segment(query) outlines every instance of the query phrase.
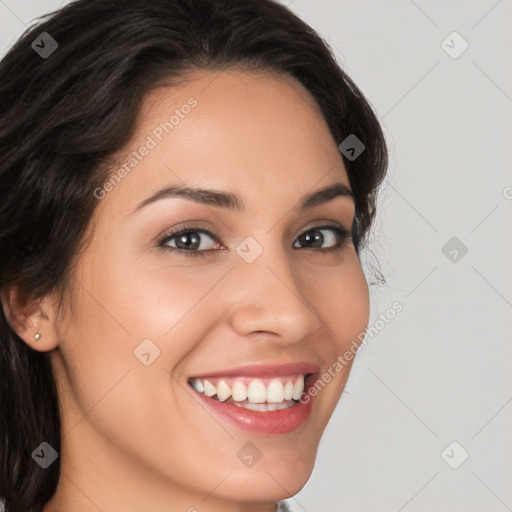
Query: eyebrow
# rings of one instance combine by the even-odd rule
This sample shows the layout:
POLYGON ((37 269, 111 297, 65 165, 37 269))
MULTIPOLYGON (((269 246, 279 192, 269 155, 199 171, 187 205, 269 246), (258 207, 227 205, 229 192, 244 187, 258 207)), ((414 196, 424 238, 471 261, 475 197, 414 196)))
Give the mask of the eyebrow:
MULTIPOLYGON (((190 200, 197 203, 228 209, 238 212, 245 212, 245 205, 242 199, 234 193, 224 192, 214 190, 192 187, 184 185, 171 185, 158 191, 138 204, 132 213, 136 213, 148 205, 160 200, 172 198, 182 198, 190 200)), ((334 183, 325 187, 303 195, 294 209, 300 211, 308 209, 319 205, 341 196, 354 200, 354 196, 349 187, 341 183, 334 183)))

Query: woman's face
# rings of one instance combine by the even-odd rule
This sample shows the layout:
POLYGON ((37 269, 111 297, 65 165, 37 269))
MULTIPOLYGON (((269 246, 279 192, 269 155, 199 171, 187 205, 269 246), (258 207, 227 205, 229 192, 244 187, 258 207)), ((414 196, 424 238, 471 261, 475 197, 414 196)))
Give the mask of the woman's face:
POLYGON ((132 140, 113 169, 115 177, 95 193, 99 200, 90 227, 90 238, 74 269, 72 311, 64 307, 53 320, 60 346, 50 353, 60 394, 63 427, 62 470, 100 509, 126 499, 126 509, 164 510, 163 502, 206 512, 227 501, 264 502, 285 498, 299 491, 311 473, 319 440, 347 380, 350 364, 334 365, 367 326, 369 312, 368 287, 353 245, 336 230, 350 230, 354 219, 354 201, 342 188, 351 189, 338 147, 310 94, 292 78, 227 71, 216 73, 198 73, 177 87, 161 88, 147 96, 132 140), (306 373, 306 387, 330 369, 331 377, 307 406, 294 401, 306 373), (338 183, 338 191, 304 203, 305 197, 338 183), (178 187, 212 191, 185 195, 171 195, 178 187))

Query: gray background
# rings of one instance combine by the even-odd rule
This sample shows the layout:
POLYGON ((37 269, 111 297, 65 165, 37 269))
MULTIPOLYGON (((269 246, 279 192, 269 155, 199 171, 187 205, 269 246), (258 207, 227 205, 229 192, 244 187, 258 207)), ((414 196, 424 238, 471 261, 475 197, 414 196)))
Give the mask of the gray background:
MULTIPOLYGON (((371 286, 372 313, 371 326, 397 300, 404 310, 377 333, 357 357, 347 388, 321 443, 316 467, 308 484, 290 503, 298 511, 318 512, 339 511, 512 511, 512 388, 511 384, 512 240, 512 138, 512 0, 452 0, 448 1, 404 0, 282 0, 320 32, 332 46, 344 68, 364 92, 381 118, 391 150, 390 173, 383 187, 373 243, 374 257, 387 278, 387 286, 371 286), (470 46, 459 56, 464 43, 453 32, 457 31, 470 46), (443 252, 444 245, 455 236, 458 240, 443 252), (469 249, 464 256, 461 243, 469 249)), ((4 53, 33 18, 68 2, 52 0, 0 0, 0 54, 4 53)))

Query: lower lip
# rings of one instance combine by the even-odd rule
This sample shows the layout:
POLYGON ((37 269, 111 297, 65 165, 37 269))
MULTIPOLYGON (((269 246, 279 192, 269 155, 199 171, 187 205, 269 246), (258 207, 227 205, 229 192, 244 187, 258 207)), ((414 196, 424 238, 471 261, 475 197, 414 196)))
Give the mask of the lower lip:
POLYGON ((230 404, 225 403, 209 397, 201 393, 194 391, 200 400, 209 409, 229 422, 242 429, 256 433, 268 435, 277 434, 285 434, 296 430, 308 420, 311 410, 313 400, 311 396, 307 403, 298 402, 291 407, 274 411, 265 411, 263 412, 250 410, 230 404))

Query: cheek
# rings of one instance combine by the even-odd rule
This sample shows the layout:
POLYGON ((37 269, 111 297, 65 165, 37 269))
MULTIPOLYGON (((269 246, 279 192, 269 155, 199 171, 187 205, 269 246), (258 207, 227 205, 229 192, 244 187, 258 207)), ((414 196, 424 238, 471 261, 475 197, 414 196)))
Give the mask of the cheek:
POLYGON ((354 339, 360 344, 361 335, 368 325, 370 309, 368 285, 355 251, 351 249, 344 254, 343 261, 338 266, 310 268, 305 271, 302 277, 302 281, 308 302, 313 307, 325 326, 329 328, 326 334, 330 334, 335 343, 337 354, 342 354, 354 339))
POLYGON ((213 303, 208 293, 228 269, 197 267, 186 272, 178 267, 155 265, 153 269, 118 255, 102 258, 99 251, 93 261, 84 261, 79 270, 80 285, 76 290, 73 315, 68 315, 60 329, 61 349, 68 370, 70 385, 79 409, 69 423, 74 424, 89 410, 94 410, 88 417, 106 436, 133 443, 134 431, 154 431, 154 424, 168 424, 179 429, 179 423, 167 404, 176 403, 176 394, 183 394, 182 383, 176 382, 170 374, 207 335, 209 329, 219 321, 219 302, 213 303))
MULTIPOLYGON (((82 294, 84 303, 80 308, 88 312, 87 317, 80 315, 79 322, 87 325, 87 330, 95 332, 96 337, 102 339, 106 349, 118 352, 122 360, 127 354, 133 358, 133 351, 144 339, 151 339, 163 352, 176 331, 183 331, 183 325, 191 323, 197 327, 197 317, 201 317, 203 326, 212 318, 208 308, 203 306, 204 300, 214 285, 229 268, 221 265, 187 265, 176 256, 167 256, 161 253, 145 254, 139 257, 117 250, 112 243, 109 251, 94 250, 94 260, 83 266, 82 279, 90 293, 82 294)), ((179 360, 190 348, 190 337, 173 340, 174 359, 179 360)))
POLYGON ((321 398, 314 402, 315 413, 313 417, 317 426, 316 431, 322 433, 339 400, 348 378, 357 349, 364 338, 364 334, 368 324, 370 311, 369 292, 366 280, 355 251, 348 254, 342 265, 335 270, 333 267, 319 271, 313 276, 309 274, 308 281, 311 285, 308 289, 309 301, 326 327, 325 334, 316 341, 316 347, 322 358, 322 373, 319 377, 320 381, 316 386, 316 397, 321 398))
MULTIPOLYGON (((182 382, 175 381, 171 375, 175 368, 204 338, 213 321, 212 303, 208 301, 207 293, 222 275, 212 271, 191 281, 187 273, 174 269, 145 272, 134 267, 128 275, 124 265, 107 264, 100 266, 82 267, 81 283, 75 296, 74 315, 68 315, 60 328, 61 348, 70 382, 70 392, 77 404, 77 409, 67 406, 64 432, 71 431, 70 438, 82 442, 90 432, 88 424, 110 445, 117 446, 120 452, 134 460, 149 462, 178 482, 182 477, 184 486, 197 469, 196 461, 205 457, 205 442, 210 441, 216 446, 226 445, 226 435, 189 395, 182 382), (144 360, 143 353, 135 349, 146 339, 152 340, 145 350, 153 362, 146 367, 134 354, 134 349, 144 360), (202 445, 193 426, 206 424, 208 428, 202 445)), ((212 462, 230 465, 233 457, 230 451, 223 459, 217 454, 212 462)), ((213 488, 216 484, 213 472, 209 484, 213 488)))
MULTIPOLYGON (((358 261, 347 272, 345 279, 343 279, 337 294, 338 299, 335 303, 339 320, 339 328, 342 330, 340 338, 342 345, 338 348, 344 350, 355 340, 360 344, 361 337, 368 325, 370 310, 369 293, 366 280, 358 261)), ((333 315, 337 314, 333 311, 333 315)))

